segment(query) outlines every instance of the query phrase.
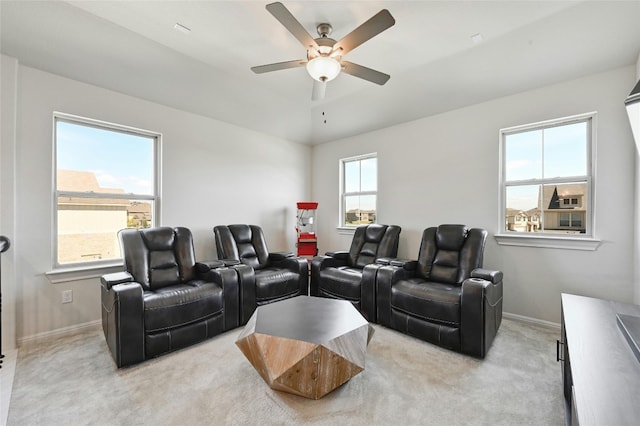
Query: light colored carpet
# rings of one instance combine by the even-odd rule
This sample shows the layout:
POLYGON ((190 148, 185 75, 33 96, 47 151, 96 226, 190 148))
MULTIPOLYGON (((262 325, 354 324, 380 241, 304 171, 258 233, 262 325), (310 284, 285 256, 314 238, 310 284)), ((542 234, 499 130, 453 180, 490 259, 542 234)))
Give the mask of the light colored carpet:
POLYGON ((241 329, 231 331, 200 344, 119 371, 111 358, 100 330, 69 336, 50 343, 20 349, 8 421, 9 425, 214 425, 312 424, 387 425, 560 425, 564 423, 560 366, 555 360, 555 343, 560 331, 505 319, 490 351, 483 361, 446 350, 378 325, 367 352, 366 369, 337 390, 316 401, 272 390, 265 384, 234 343, 241 329))

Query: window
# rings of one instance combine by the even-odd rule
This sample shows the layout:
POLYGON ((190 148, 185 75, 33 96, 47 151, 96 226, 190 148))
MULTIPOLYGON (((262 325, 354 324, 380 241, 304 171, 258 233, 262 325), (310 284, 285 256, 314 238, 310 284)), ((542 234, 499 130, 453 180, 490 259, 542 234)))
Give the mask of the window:
POLYGON ((560 227, 569 228, 576 228, 581 229, 583 225, 582 215, 574 213, 560 213, 559 224, 560 227))
POLYGON ((567 206, 574 205, 578 205, 578 198, 566 198, 562 200, 564 205, 567 206))
POLYGON ((377 217, 377 158, 376 154, 370 154, 341 160, 341 215, 340 213, 341 226, 353 227, 362 224, 376 223, 377 217))
POLYGON ((593 237, 592 205, 593 195, 592 171, 593 125, 595 113, 572 117, 501 130, 501 233, 524 236, 533 234, 550 237, 593 237))
POLYGON ((158 220, 158 181, 157 174, 160 136, 155 133, 57 113, 54 116, 54 260, 54 268, 108 264, 121 258, 117 233, 122 228, 144 228, 153 226, 158 220))

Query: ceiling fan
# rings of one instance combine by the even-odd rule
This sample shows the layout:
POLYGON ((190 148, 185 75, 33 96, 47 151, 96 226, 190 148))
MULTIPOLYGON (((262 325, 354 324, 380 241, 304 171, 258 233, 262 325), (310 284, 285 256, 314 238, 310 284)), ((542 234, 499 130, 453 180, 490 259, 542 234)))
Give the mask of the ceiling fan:
POLYGON ((279 2, 267 4, 266 9, 292 34, 296 37, 307 50, 307 58, 252 67, 252 71, 257 74, 304 66, 314 80, 312 100, 321 100, 324 96, 327 82, 332 80, 341 72, 384 86, 391 76, 378 71, 347 61, 343 60, 344 55, 395 24, 395 20, 387 9, 383 9, 343 38, 338 41, 328 37, 332 31, 332 26, 327 23, 321 23, 317 25, 318 38, 313 38, 283 4, 279 2))

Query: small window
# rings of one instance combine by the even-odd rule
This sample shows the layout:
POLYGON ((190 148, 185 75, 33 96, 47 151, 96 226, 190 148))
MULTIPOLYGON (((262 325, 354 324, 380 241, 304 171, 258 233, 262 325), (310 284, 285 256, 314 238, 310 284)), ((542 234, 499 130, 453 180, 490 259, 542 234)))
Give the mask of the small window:
POLYGON ((593 198, 592 170, 593 120, 596 114, 585 115, 501 130, 501 162, 502 166, 501 179, 501 231, 507 233, 533 233, 550 235, 571 234, 575 236, 593 236, 591 202, 593 198), (516 216, 527 217, 526 221, 513 220, 516 216))
POLYGON ((368 155, 341 160, 341 199, 340 203, 341 209, 340 215, 341 221, 341 226, 353 227, 363 224, 375 223, 377 219, 377 158, 376 154, 368 154, 368 155))
POLYGON ((125 228, 145 228, 153 226, 158 220, 158 181, 157 174, 159 134, 57 113, 54 117, 54 213, 54 268, 110 263, 121 258, 117 236, 119 230, 125 228))
POLYGON ((583 216, 578 213, 561 213, 559 216, 559 226, 566 228, 576 228, 580 229, 583 225, 583 216))

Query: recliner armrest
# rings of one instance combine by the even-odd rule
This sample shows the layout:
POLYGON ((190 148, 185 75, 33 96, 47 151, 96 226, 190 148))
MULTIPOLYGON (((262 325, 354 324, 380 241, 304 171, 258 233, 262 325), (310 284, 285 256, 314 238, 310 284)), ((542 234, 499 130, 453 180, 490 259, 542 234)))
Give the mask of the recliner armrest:
MULTIPOLYGON (((326 255, 322 255, 313 257, 310 267, 311 267, 312 277, 315 271, 318 273, 325 268, 345 266, 347 264, 348 256, 341 257, 337 257, 326 255)), ((319 282, 319 275, 316 280, 312 280, 312 282, 317 283, 319 282)))
POLYGON ((269 255, 269 261, 273 261, 275 262, 283 260, 287 258, 294 257, 294 253, 292 252, 270 252, 269 255))
POLYGON ((143 296, 144 292, 142 286, 136 282, 123 282, 109 286, 118 277, 108 277, 112 275, 120 275, 122 280, 130 273, 120 273, 108 274, 101 279, 103 283, 101 289, 102 321, 103 329, 107 343, 117 366, 122 367, 140 362, 145 359, 144 338, 144 307, 143 296))
POLYGON ((414 269, 406 269, 403 262, 397 262, 401 265, 381 265, 377 271, 376 280, 377 299, 376 304, 377 315, 376 315, 378 323, 387 327, 391 327, 392 321, 392 314, 391 299, 392 287, 399 281, 411 278, 415 276, 417 261, 406 261, 406 267, 414 269))
POLYGON ((396 258, 397 259, 392 259, 390 260, 390 264, 391 266, 400 267, 408 271, 415 271, 418 263, 417 260, 406 259, 396 258))
POLYGON ((503 279, 503 274, 501 271, 484 269, 482 268, 477 268, 471 272, 471 278, 478 278, 486 280, 491 282, 494 284, 501 282, 503 279))
POLYGON ((135 282, 133 276, 129 272, 124 271, 120 272, 106 274, 101 276, 101 283, 105 288, 110 289, 115 285, 120 284, 131 282, 135 282))
POLYGON ((461 352, 484 358, 496 334, 501 322, 502 314, 503 285, 501 272, 479 269, 472 271, 472 277, 465 279, 462 284, 461 304, 460 309, 461 314, 460 323, 461 352))
MULTIPOLYGON (((292 272, 297 274, 302 277, 306 280, 308 280, 309 270, 309 264, 306 258, 294 256, 292 252, 290 256, 279 257, 277 256, 273 257, 271 252, 269 258, 271 266, 278 268, 282 268, 287 269, 292 272)), ((308 292, 306 289, 302 294, 307 294, 308 292)), ((285 255, 288 253, 283 253, 281 254, 285 255)))
POLYGON ((325 255, 339 260, 343 260, 346 261, 349 255, 349 251, 335 251, 331 252, 326 252, 325 255))
POLYGON ((198 262, 195 265, 196 271, 199 273, 206 273, 211 270, 226 266, 224 262, 219 260, 214 260, 210 261, 198 262))

